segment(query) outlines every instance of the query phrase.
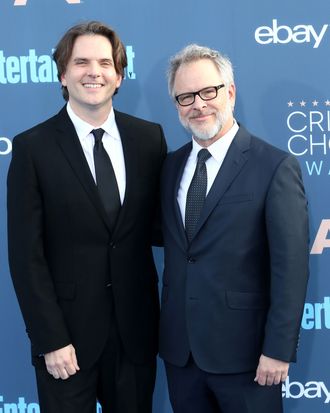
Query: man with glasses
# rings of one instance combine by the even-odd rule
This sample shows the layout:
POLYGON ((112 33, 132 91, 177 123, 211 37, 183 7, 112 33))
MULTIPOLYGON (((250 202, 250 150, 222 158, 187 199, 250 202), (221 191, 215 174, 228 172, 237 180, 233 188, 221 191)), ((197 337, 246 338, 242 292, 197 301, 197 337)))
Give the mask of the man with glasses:
POLYGON ((192 134, 192 141, 168 156, 163 170, 162 187, 163 231, 165 247, 165 268, 163 280, 160 335, 160 355, 165 361, 171 403, 175 413, 281 413, 282 409, 281 383, 286 380, 290 362, 295 361, 299 332, 308 276, 308 226, 307 205, 299 165, 295 158, 252 135, 234 119, 235 89, 232 66, 229 60, 216 51, 196 45, 189 45, 171 59, 168 75, 170 93, 175 101, 181 123, 192 134))

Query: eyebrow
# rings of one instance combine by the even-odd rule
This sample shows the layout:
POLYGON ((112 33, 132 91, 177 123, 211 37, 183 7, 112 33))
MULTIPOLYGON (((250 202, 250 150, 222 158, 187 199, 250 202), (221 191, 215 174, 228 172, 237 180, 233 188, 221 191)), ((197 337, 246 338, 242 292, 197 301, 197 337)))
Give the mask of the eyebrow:
MULTIPOLYGON (((75 62, 87 62, 91 60, 94 60, 92 59, 81 57, 77 57, 72 60, 75 62)), ((97 59, 97 61, 102 62, 109 62, 114 63, 114 62, 113 58, 100 58, 102 59, 97 59)))

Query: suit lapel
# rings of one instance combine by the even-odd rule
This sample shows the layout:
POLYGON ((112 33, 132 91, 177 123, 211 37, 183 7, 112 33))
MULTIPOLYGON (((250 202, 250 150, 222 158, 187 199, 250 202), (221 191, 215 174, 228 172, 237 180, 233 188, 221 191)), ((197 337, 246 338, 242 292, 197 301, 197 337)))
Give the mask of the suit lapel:
POLYGON ((250 145, 250 136, 246 130, 241 126, 228 150, 227 154, 213 184, 205 200, 201 215, 196 227, 195 235, 196 235, 220 200, 223 196, 230 185, 242 169, 248 158, 247 152, 248 152, 250 145))
MULTIPOLYGON (((188 243, 180 209, 177 199, 178 192, 184 169, 188 158, 192 148, 192 144, 190 143, 185 145, 177 156, 175 163, 172 168, 173 171, 177 171, 176 175, 173 177, 174 179, 169 181, 173 182, 171 189, 170 198, 172 202, 173 213, 175 224, 174 226, 169 225, 170 230, 171 230, 174 237, 178 237, 178 243, 186 249, 188 245, 188 243)), ((168 214, 165 212, 166 216, 168 214)))
POLYGON ((131 206, 134 205, 134 199, 135 189, 134 185, 135 179, 138 175, 138 152, 139 154, 137 137, 133 133, 130 127, 129 119, 122 113, 115 111, 115 116, 116 122, 120 135, 122 143, 125 163, 126 181, 126 186, 124 200, 114 231, 114 235, 117 234, 119 229, 121 230, 125 228, 124 223, 131 206))
POLYGON ((100 200, 94 180, 91 173, 76 132, 74 127, 68 115, 65 106, 54 119, 56 132, 56 139, 58 144, 61 148, 64 155, 68 161, 81 184, 85 190, 107 227, 110 229, 108 218, 100 200))

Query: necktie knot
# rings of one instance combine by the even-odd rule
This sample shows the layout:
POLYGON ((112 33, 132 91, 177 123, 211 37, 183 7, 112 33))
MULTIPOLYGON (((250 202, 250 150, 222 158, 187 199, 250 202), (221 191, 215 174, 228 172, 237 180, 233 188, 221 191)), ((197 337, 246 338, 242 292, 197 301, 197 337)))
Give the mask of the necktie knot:
POLYGON ((97 128, 99 129, 94 129, 90 132, 93 134, 95 141, 95 143, 99 143, 103 140, 102 139, 104 132, 105 131, 101 128, 97 128))
POLYGON ((197 155, 198 159, 198 164, 200 164, 200 165, 205 163, 207 159, 211 157, 211 156, 210 152, 206 149, 201 149, 198 153, 197 155))

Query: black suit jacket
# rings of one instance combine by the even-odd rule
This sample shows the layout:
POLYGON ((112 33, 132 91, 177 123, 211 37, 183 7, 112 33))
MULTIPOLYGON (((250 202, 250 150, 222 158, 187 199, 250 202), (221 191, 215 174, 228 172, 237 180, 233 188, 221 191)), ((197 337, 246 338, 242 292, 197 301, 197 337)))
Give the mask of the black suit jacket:
POLYGON ((186 362, 190 351, 200 369, 214 373, 237 373, 256 369, 261 354, 285 361, 295 361, 295 356, 308 276, 308 229, 307 206, 299 165, 295 158, 251 135, 241 126, 231 145, 221 168, 207 196, 193 240, 188 244, 177 200, 178 188, 191 147, 190 143, 168 156, 165 163, 162 182, 163 232, 165 247, 165 270, 163 280, 160 333, 160 354, 166 361, 182 367, 186 362))
POLYGON ((90 367, 97 359, 107 339, 110 321, 109 294, 113 294, 119 333, 128 356, 135 362, 147 362, 157 353, 158 304, 157 279, 151 248, 152 226, 159 190, 159 176, 166 149, 163 133, 160 126, 116 111, 115 116, 122 141, 126 171, 126 190, 125 197, 115 229, 111 234, 108 221, 74 127, 64 107, 56 116, 16 137, 13 142, 13 154, 8 176, 8 231, 10 267, 13 281, 32 346, 34 364, 43 363, 43 358, 38 356, 72 343, 76 349, 79 367, 90 367), (112 283, 111 293, 108 286, 110 278, 112 283))

